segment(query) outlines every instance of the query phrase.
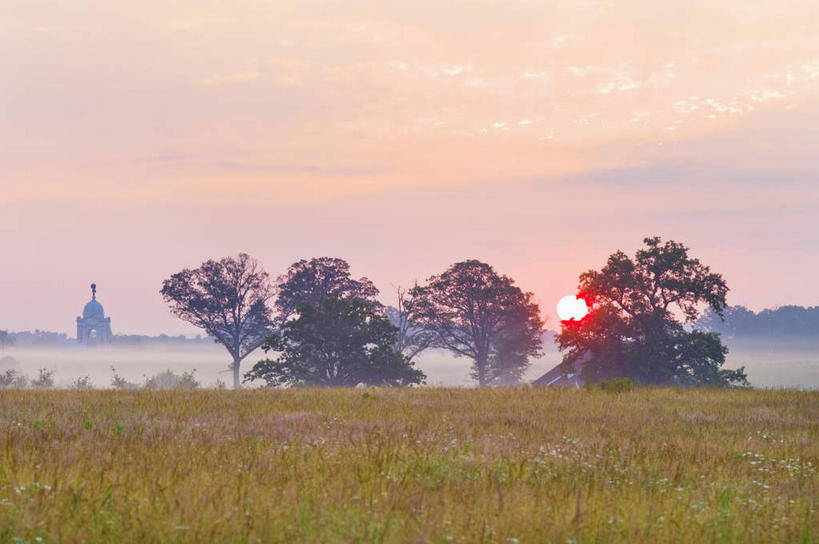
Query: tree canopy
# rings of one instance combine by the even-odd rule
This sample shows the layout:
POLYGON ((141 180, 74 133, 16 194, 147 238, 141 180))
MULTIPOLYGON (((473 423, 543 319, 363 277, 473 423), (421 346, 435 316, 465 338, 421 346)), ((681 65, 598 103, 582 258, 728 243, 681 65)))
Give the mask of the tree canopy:
POLYGON ((364 276, 357 280, 351 277, 349 264, 343 259, 327 257, 321 257, 308 260, 303 259, 293 263, 285 274, 277 278, 277 286, 278 296, 275 304, 278 311, 278 320, 283 323, 297 312, 298 307, 305 303, 316 304, 320 298, 333 294, 343 297, 354 297, 374 301, 379 292, 373 283, 364 276))
POLYGON ((395 346, 395 351, 402 353, 411 361, 422 352, 433 345, 435 337, 434 333, 419 325, 408 309, 412 307, 413 295, 403 288, 397 287, 397 305, 385 307, 385 315, 398 330, 395 346))
POLYGON ((543 324, 538 307, 531 293, 521 291, 510 278, 497 274, 491 266, 476 259, 453 264, 442 274, 430 277, 425 285, 415 287, 409 292, 412 296, 408 309, 415 322, 433 335, 432 346, 450 350, 456 356, 468 357, 473 360, 472 376, 480 386, 495 384, 508 384, 517 382, 529 364, 529 357, 540 355, 543 324))
POLYGON ((637 251, 633 259, 621 251, 612 254, 602 270, 590 270, 580 275, 578 298, 584 299, 592 311, 580 321, 564 321, 557 339, 560 350, 565 352, 562 365, 571 372, 577 362, 582 363, 581 376, 592 382, 615 377, 627 377, 646 384, 747 385, 744 369, 732 370, 722 369, 727 351, 721 342, 718 334, 702 331, 693 326, 705 306, 719 316, 723 314, 728 287, 720 274, 714 273, 697 259, 690 257, 688 247, 670 240, 663 243, 659 237, 644 239, 645 247, 637 251))
POLYGON ((163 282, 161 293, 174 315, 202 329, 225 347, 233 359, 232 367, 235 389, 240 387, 240 363, 249 354, 262 345, 271 331, 271 311, 267 303, 274 294, 268 275, 257 260, 241 252, 236 258, 227 257, 218 261, 208 260, 196 269, 184 269, 163 282))
POLYGON ((398 330, 382 315, 382 308, 372 301, 356 297, 342 297, 337 292, 320 298, 315 303, 303 302, 297 309, 297 318, 286 321, 280 333, 269 337, 262 349, 279 353, 277 358, 259 361, 245 376, 245 381, 264 380, 269 387, 282 386, 324 386, 331 387, 354 386, 360 383, 383 386, 399 386, 422 383, 425 377, 404 355, 394 350, 398 330))

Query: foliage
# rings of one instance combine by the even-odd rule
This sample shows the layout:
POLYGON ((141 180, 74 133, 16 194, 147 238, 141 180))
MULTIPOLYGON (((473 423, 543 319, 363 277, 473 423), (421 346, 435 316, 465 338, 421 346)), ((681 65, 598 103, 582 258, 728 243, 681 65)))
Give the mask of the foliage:
POLYGON ((380 306, 370 300, 333 294, 319 298, 316 304, 304 303, 297 308, 298 317, 286 322, 281 333, 270 337, 262 349, 281 353, 278 358, 260 361, 246 374, 245 381, 264 380, 268 386, 354 386, 360 383, 397 386, 423 382, 425 375, 411 364, 405 356, 393 350, 397 331, 382 314, 380 306))
POLYGON ((195 370, 188 372, 184 372, 180 375, 176 374, 168 369, 152 376, 146 379, 144 386, 145 389, 158 390, 170 390, 175 389, 186 390, 199 389, 200 383, 194 378, 195 370))
POLYGON ((814 338, 819 337, 819 306, 811 307, 794 306, 790 305, 772 309, 766 309, 756 313, 743 306, 730 306, 726 308, 723 319, 713 310, 707 310, 697 322, 697 326, 709 331, 731 336, 743 337, 750 336, 775 337, 803 337, 814 338))
POLYGON ((0 330, 0 349, 3 349, 7 347, 13 346, 16 340, 5 330, 0 330))
POLYGON ((281 325, 296 314, 300 305, 307 303, 315 305, 323 296, 336 295, 342 298, 349 297, 360 298, 374 301, 379 291, 372 282, 365 277, 356 280, 351 277, 349 264, 344 259, 324 257, 306 260, 302 259, 292 264, 286 273, 277 279, 277 290, 278 294, 275 305, 278 311, 278 319, 281 325))
POLYGON ((8 369, 2 374, 0 374, 0 389, 25 389, 28 385, 28 379, 23 375, 14 369, 8 369))
POLYGON ((271 311, 267 304, 273 294, 268 275, 257 261, 245 253, 240 253, 237 258, 228 257, 219 261, 209 260, 196 269, 184 269, 163 282, 161 293, 174 315, 204 330, 218 342, 225 346, 233 359, 232 367, 235 389, 240 387, 240 363, 248 355, 264 343, 264 339, 271 333, 271 311))
POLYGON ((605 378, 626 377, 640 383, 726 386, 731 385, 748 385, 744 370, 721 370, 727 351, 717 334, 705 332, 692 327, 699 315, 701 306, 706 305, 720 316, 726 307, 725 298, 728 289, 721 275, 711 272, 709 268, 688 255, 688 248, 674 241, 664 242, 656 237, 644 239, 645 248, 638 250, 633 260, 620 250, 610 256, 606 265, 600 271, 592 270, 581 274, 578 298, 583 298, 593 311, 579 321, 564 321, 557 341, 560 349, 567 352, 563 358, 563 368, 572 369, 576 362, 581 362, 583 380, 595 382, 605 378))
POLYGON ((415 286, 410 292, 412 298, 406 306, 418 325, 433 334, 432 346, 450 350, 455 355, 471 358, 473 362, 472 376, 480 386, 516 383, 529 365, 528 358, 540 355, 543 324, 538 307, 531 293, 521 291, 509 277, 498 275, 490 265, 476 260, 470 260, 453 264, 442 274, 430 277, 425 286, 415 286))
POLYGON ((9 334, 9 338, 15 346, 22 347, 53 347, 69 345, 75 343, 64 333, 60 333, 36 329, 35 331, 20 331, 9 334))
POLYGON ((403 354, 411 361, 422 352, 434 344, 435 334, 419 325, 409 310, 412 306, 414 295, 398 286, 397 290, 397 306, 388 306, 385 310, 385 315, 398 330, 397 337, 394 347, 395 351, 403 354))
POLYGON ((601 390, 608 393, 617 393, 630 392, 633 388, 633 382, 628 378, 613 378, 608 380, 602 380, 597 383, 597 387, 601 390))
POLYGON ((87 374, 86 376, 82 376, 77 378, 73 381, 71 385, 72 389, 81 390, 85 390, 92 389, 93 385, 91 383, 90 378, 87 374))
POLYGON ((598 390, 379 388, 374 395, 355 389, 313 389, 221 391, 4 391, 0 398, 0 490, 0 525, 4 541, 42 542, 482 542, 486 543, 579 542, 679 543, 684 542, 816 542, 819 535, 817 468, 819 453, 819 391, 637 388, 627 395, 609 395, 598 390))
POLYGON ((114 373, 111 384, 114 389, 119 390, 135 390, 139 388, 139 384, 129 381, 119 375, 114 367, 111 367, 111 371, 114 373))
POLYGON ((38 377, 31 381, 31 386, 36 389, 49 389, 54 387, 53 371, 42 367, 39 371, 38 377))

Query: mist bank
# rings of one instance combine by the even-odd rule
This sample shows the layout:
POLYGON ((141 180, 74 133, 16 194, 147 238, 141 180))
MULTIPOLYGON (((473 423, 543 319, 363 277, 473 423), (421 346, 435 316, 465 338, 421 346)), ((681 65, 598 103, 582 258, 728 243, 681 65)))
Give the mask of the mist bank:
MULTIPOLYGON (((0 373, 12 368, 31 379, 35 378, 42 367, 52 371, 56 387, 69 388, 76 379, 87 376, 93 388, 111 388, 114 373, 131 382, 142 384, 149 378, 168 369, 176 373, 193 372, 202 387, 215 387, 220 381, 228 383, 230 379, 230 358, 222 346, 203 339, 201 341, 154 343, 134 346, 118 345, 90 348, 73 345, 66 347, 34 347, 16 346, 0 351, 0 373)), ((756 387, 781 387, 807 389, 819 389, 819 339, 745 338, 726 338, 728 349, 726 368, 745 367, 752 385, 756 387)), ((473 386, 474 382, 470 377, 470 360, 457 358, 444 351, 428 350, 416 359, 416 366, 427 374, 427 385, 465 387, 473 386)), ((543 357, 532 360, 530 367, 524 376, 524 381, 530 382, 560 363, 561 355, 551 341, 545 340, 543 357)), ((242 362, 242 372, 251 368, 253 364, 264 357, 264 352, 257 350, 242 362)))

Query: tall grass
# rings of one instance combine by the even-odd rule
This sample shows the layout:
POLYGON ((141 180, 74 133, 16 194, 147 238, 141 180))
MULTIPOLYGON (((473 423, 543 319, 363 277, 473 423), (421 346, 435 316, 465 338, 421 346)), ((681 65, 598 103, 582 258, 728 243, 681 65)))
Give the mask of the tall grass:
POLYGON ((0 542, 117 542, 566 542, 815 542, 819 537, 816 509, 819 456, 819 392, 639 389, 614 395, 598 390, 508 389, 418 389, 241 391, 0 391, 0 542))

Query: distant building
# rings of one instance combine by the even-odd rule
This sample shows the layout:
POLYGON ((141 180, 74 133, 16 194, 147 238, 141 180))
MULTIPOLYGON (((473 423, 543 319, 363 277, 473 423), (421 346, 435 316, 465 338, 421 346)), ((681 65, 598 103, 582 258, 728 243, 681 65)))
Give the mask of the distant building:
POLYGON ((572 372, 564 372, 559 364, 537 379, 532 382, 533 385, 552 387, 569 387, 578 388, 584 385, 585 382, 581 376, 582 366, 587 357, 586 356, 575 362, 573 367, 572 372))
POLYGON ((91 283, 92 299, 84 307, 82 317, 77 317, 77 339, 80 344, 90 346, 101 344, 110 344, 112 340, 111 326, 110 325, 111 321, 110 317, 105 318, 104 308, 96 299, 96 283, 91 283))

